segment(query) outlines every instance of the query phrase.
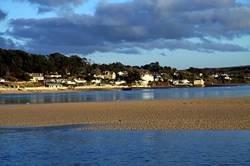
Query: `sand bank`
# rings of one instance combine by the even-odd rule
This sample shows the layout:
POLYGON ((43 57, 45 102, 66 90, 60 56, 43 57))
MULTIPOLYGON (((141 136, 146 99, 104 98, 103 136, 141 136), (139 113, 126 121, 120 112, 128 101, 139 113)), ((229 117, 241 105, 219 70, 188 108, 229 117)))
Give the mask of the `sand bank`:
POLYGON ((0 106, 0 126, 47 126, 54 125, 77 124, 109 124, 111 125, 87 128, 89 130, 250 130, 250 97, 243 97, 241 98, 209 99, 172 100, 148 101, 116 102, 94 103, 76 103, 54 104, 14 105, 16 106, 0 106))

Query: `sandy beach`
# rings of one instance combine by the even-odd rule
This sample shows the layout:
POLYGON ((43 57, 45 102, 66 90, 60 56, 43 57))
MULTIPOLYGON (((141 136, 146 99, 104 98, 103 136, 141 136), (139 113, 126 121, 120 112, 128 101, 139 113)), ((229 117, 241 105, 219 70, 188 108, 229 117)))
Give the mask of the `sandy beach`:
POLYGON ((250 130, 250 97, 241 97, 239 98, 209 99, 170 100, 148 101, 111 102, 95 103, 76 103, 54 104, 15 105, 4 105, 0 106, 0 126, 48 126, 72 124, 100 124, 104 126, 84 128, 83 130, 250 130))

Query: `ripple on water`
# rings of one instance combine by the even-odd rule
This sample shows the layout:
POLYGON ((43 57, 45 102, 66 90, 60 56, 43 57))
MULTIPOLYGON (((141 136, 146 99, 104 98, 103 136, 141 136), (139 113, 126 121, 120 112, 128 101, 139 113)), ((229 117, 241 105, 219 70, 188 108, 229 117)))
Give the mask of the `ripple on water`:
POLYGON ((75 125, 68 126, 50 127, 20 129, 13 128, 5 129, 5 134, 0 134, 0 165, 105 165, 195 165, 249 165, 250 143, 250 131, 82 131, 73 129, 83 126, 75 125))
POLYGON ((202 98, 216 98, 231 97, 235 97, 250 96, 250 86, 230 86, 226 87, 218 87, 196 88, 179 88, 145 89, 126 91, 119 90, 105 91, 94 91, 66 93, 36 94, 4 94, 0 95, 0 104, 23 104, 44 103, 58 103, 81 102, 95 102, 116 101, 139 100, 149 100, 172 99, 179 99, 202 98))

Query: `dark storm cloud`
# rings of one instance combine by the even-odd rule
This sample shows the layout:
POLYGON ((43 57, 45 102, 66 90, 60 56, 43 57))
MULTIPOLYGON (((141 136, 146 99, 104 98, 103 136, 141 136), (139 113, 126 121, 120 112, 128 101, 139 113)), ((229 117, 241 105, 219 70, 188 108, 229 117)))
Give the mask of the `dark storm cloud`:
POLYGON ((5 13, 0 9, 0 21, 6 18, 7 14, 5 13))
POLYGON ((72 5, 76 6, 81 4, 85 1, 87 0, 17 0, 20 1, 26 1, 32 4, 36 4, 44 7, 59 7, 65 5, 72 5))
MULTIPOLYGON (((247 51, 249 50, 236 45, 204 42, 200 43, 194 43, 185 41, 184 39, 210 37, 220 39, 228 39, 247 34, 250 34, 250 6, 237 4, 234 0, 176 0, 135 0, 131 2, 121 3, 109 3, 102 1, 99 5, 94 16, 76 14, 65 17, 59 17, 40 19, 17 19, 11 21, 11 27, 8 33, 14 37, 28 41, 27 46, 30 50, 44 49, 43 51, 58 50, 56 51, 89 53, 97 51, 104 52, 117 50, 117 48, 124 49, 137 47, 145 49, 161 48, 176 49, 184 49, 202 51, 247 51)), ((57 1, 41 0, 39 1, 31 0, 29 1, 39 3, 44 6, 53 6, 59 3, 66 3, 66 1, 57 1)), ((76 5, 82 1, 69 1, 76 5)))
POLYGON ((81 4, 84 0, 28 0, 29 2, 37 4, 44 6, 58 6, 66 4, 70 4, 77 5, 81 4))
POLYGON ((181 49, 198 51, 205 52, 221 51, 222 52, 241 52, 250 51, 246 48, 244 48, 240 46, 232 44, 226 44, 214 42, 194 42, 186 40, 178 40, 174 39, 166 40, 161 39, 157 40, 154 40, 150 42, 140 43, 124 43, 120 45, 116 45, 116 47, 124 48, 122 47, 128 48, 137 47, 139 48, 151 50, 156 49, 164 49, 166 48, 170 50, 174 50, 181 49))
POLYGON ((1 35, 0 33, 0 48, 9 49, 15 49, 16 47, 14 43, 11 39, 7 39, 2 36, 1 35))

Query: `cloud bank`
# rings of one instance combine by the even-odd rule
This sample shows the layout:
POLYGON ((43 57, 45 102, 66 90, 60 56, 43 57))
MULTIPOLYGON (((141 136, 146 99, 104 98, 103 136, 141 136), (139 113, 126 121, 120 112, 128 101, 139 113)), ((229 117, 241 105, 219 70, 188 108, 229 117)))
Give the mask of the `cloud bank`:
POLYGON ((20 1, 29 2, 29 3, 38 5, 38 13, 42 13, 49 12, 55 9, 61 8, 66 9, 64 8, 68 9, 72 7, 81 5, 84 1, 87 1, 85 0, 18 0, 20 1))
POLYGON ((0 9, 0 21, 6 18, 7 14, 5 13, 0 9))
MULTIPOLYGON (((176 49, 182 49, 211 52, 212 51, 250 51, 238 45, 209 42, 205 41, 197 43, 185 40, 192 38, 215 38, 218 40, 229 40, 244 35, 250 34, 250 6, 237 3, 235 0, 176 0, 135 0, 131 2, 119 3, 109 3, 105 1, 101 1, 98 6, 94 15, 85 15, 75 14, 68 16, 58 16, 53 18, 35 19, 19 19, 11 20, 10 24, 10 28, 7 33, 17 39, 26 41, 26 46, 28 50, 42 52, 61 51, 67 53, 77 53, 88 54, 98 51, 102 52, 115 51, 120 52, 125 49, 125 53, 135 51, 131 48, 153 49, 155 48, 175 50, 176 49)), ((71 1, 61 0, 28 0, 32 3, 36 3, 44 7, 57 7, 64 4, 78 5, 82 3, 82 0, 75 0, 71 1)))
POLYGON ((31 3, 38 4, 42 6, 59 6, 67 4, 79 5, 85 0, 26 0, 29 1, 31 3))
POLYGON ((15 44, 11 39, 7 39, 0 35, 0 48, 9 49, 16 49, 16 45, 15 44))

